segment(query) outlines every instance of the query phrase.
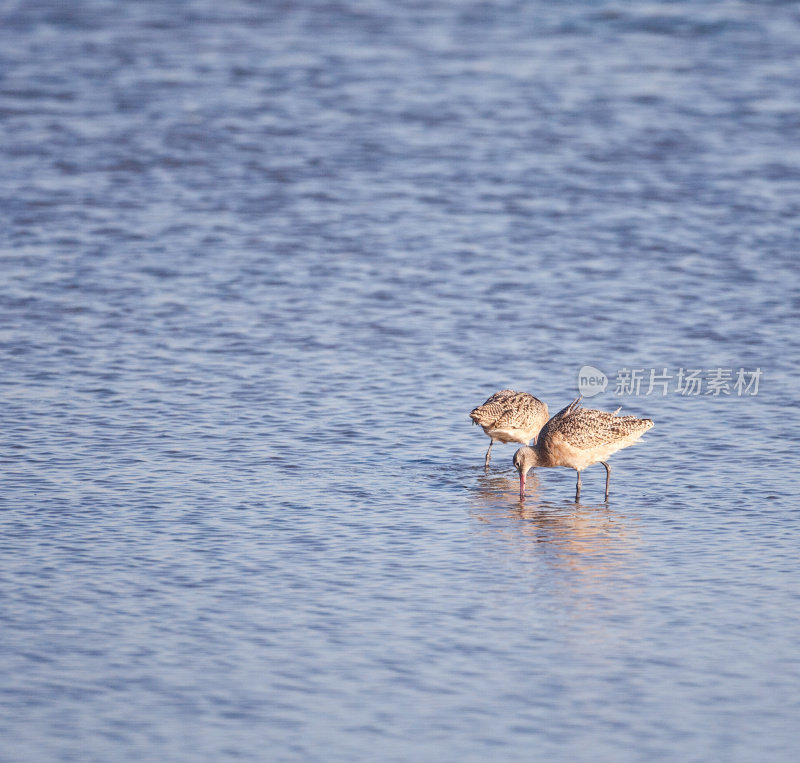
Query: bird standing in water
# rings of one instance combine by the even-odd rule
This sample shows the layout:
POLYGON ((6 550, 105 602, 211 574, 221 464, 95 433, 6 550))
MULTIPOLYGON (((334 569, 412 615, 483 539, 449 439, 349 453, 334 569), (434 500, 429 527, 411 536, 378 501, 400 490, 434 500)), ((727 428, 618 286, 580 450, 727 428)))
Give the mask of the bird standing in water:
POLYGON ((581 486, 581 471, 590 465, 601 462, 607 471, 605 496, 608 501, 610 474, 610 467, 606 460, 615 452, 633 444, 648 430, 653 427, 653 421, 632 416, 617 416, 618 411, 613 413, 580 407, 580 397, 552 417, 543 427, 533 447, 523 446, 514 454, 513 463, 520 476, 520 497, 524 498, 527 471, 533 467, 569 467, 577 470, 576 502, 580 496, 581 486))
POLYGON ((485 468, 489 468, 492 447, 495 441, 504 442, 518 442, 526 445, 535 438, 548 419, 549 414, 546 404, 528 393, 505 389, 495 393, 482 404, 471 411, 470 416, 474 424, 478 424, 491 439, 485 458, 485 468))

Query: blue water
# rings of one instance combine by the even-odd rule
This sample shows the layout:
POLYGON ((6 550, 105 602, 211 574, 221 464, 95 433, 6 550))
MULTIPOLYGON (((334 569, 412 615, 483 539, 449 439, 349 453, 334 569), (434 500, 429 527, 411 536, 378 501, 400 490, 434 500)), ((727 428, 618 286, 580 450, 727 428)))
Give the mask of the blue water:
POLYGON ((0 757, 4 760, 795 761, 800 753, 800 596, 796 417, 800 303, 797 257, 800 207, 800 6, 782 2, 321 2, 38 0, 0 6, 0 346, 0 518, 0 757), (585 404, 652 418, 656 426, 634 447, 612 457, 611 500, 603 504, 604 469, 589 468, 576 505, 572 470, 537 470, 520 502, 510 445, 495 445, 490 471, 482 469, 488 440, 466 414, 498 388, 511 387, 537 394, 554 412, 578 395, 578 369, 588 363, 607 375, 608 387, 585 404), (697 396, 677 391, 679 369, 697 369, 705 386, 697 396), (761 373, 757 394, 733 387, 738 370, 761 373), (620 387, 626 368, 645 375, 638 395, 620 387), (725 392, 706 394, 718 369, 731 372, 725 392), (673 378, 648 393, 649 372, 673 378))

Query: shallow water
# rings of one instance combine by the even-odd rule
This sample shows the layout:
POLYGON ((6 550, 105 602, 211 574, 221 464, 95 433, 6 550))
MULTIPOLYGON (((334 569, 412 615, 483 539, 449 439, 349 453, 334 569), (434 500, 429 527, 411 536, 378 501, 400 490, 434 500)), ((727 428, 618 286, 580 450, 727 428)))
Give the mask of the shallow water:
POLYGON ((110 2, 8 3, 0 11, 0 102, 2 407, 0 755, 4 760, 221 759, 320 760, 796 760, 800 690, 796 434, 798 279, 800 10, 793 3, 402 3, 110 2), (654 418, 641 443, 612 457, 611 500, 602 503, 604 469, 587 469, 578 505, 569 469, 537 470, 521 503, 509 445, 495 445, 491 470, 482 469, 488 440, 466 414, 502 386, 528 390, 557 410, 578 395, 578 370, 588 364, 606 373, 609 387, 586 404, 654 418), (676 391, 679 369, 698 369, 704 386, 698 396, 676 391), (642 369, 640 394, 617 394, 625 369, 642 369), (738 370, 762 373, 756 395, 734 387, 738 370), (715 369, 731 369, 727 394, 706 394, 715 369), (648 394, 650 369, 673 378, 648 394))

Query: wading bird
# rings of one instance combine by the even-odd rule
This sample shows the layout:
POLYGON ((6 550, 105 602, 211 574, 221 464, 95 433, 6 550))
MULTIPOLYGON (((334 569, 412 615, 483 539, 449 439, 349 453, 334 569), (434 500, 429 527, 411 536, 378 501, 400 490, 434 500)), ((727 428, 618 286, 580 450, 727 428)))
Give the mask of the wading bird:
POLYGON ((615 452, 633 444, 648 430, 653 427, 653 421, 632 416, 617 416, 618 410, 613 413, 580 407, 580 397, 552 417, 543 427, 533 447, 523 446, 514 454, 513 463, 520 475, 520 497, 524 498, 527 471, 533 467, 552 467, 561 466, 575 469, 577 473, 576 502, 580 496, 581 486, 581 471, 590 465, 601 462, 607 470, 605 500, 608 500, 610 475, 610 467, 606 460, 615 452))
POLYGON ((504 442, 518 442, 526 445, 535 438, 548 419, 547 405, 537 398, 527 393, 506 389, 495 393, 482 404, 471 411, 470 416, 474 424, 478 424, 491 439, 485 458, 485 468, 489 468, 492 447, 495 441, 504 442))

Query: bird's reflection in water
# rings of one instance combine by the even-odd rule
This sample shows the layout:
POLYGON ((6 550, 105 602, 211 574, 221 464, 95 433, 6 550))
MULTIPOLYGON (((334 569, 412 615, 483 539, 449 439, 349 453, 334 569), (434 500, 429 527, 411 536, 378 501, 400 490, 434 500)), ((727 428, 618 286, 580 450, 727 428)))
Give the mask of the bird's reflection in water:
POLYGON ((604 502, 577 503, 567 500, 551 500, 555 492, 550 484, 544 487, 535 472, 529 478, 524 501, 519 498, 519 481, 515 473, 479 475, 473 497, 473 516, 480 523, 479 532, 483 535, 501 538, 511 546, 516 555, 529 556, 534 553, 536 565, 578 574, 569 576, 574 585, 578 579, 592 580, 594 585, 607 576, 615 576, 626 568, 632 571, 639 543, 636 521, 612 509, 604 502))

